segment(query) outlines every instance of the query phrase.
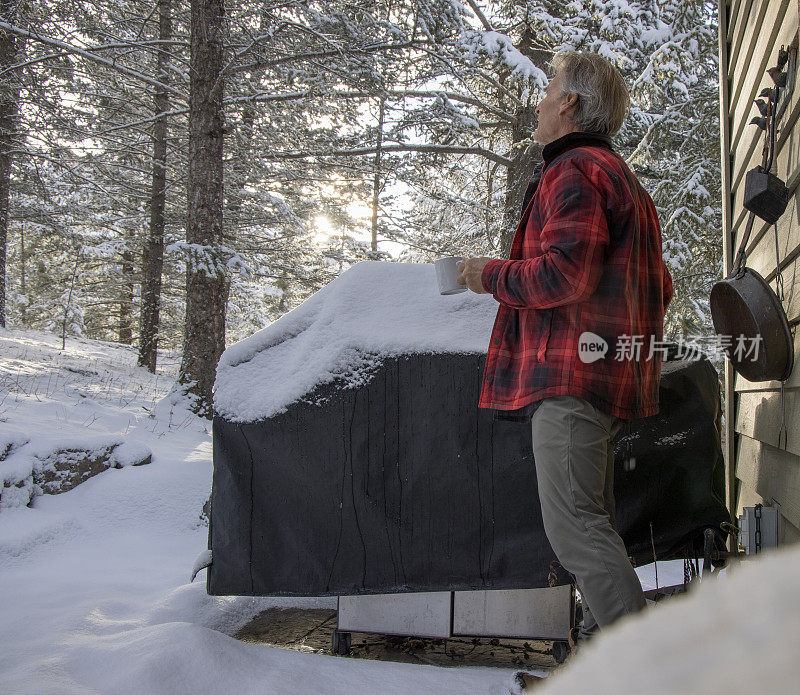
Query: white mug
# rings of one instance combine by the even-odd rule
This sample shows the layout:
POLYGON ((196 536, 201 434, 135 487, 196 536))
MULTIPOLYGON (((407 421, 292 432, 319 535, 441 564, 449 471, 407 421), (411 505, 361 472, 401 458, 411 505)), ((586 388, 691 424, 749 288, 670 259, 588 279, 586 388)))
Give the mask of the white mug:
POLYGON ((458 264, 465 259, 462 257, 446 257, 437 260, 434 262, 440 294, 444 295, 448 295, 462 292, 467 290, 466 286, 462 285, 457 282, 457 278, 459 274, 458 264))

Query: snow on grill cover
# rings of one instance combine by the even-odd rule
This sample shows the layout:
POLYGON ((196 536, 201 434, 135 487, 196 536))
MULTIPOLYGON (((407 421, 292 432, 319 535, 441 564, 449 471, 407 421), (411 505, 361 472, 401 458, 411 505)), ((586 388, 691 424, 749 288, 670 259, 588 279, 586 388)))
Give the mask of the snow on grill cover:
MULTIPOLYGON (((542 526, 529 425, 494 419, 491 411, 476 408, 486 350, 497 304, 491 295, 439 295, 433 265, 362 261, 274 323, 225 351, 219 364, 214 396, 213 451, 214 463, 209 546, 214 552, 206 586, 211 595, 343 595, 416 591, 534 588, 569 581, 556 562, 542 526)), ((662 367, 659 415, 625 423, 615 439, 615 485, 618 527, 631 555, 639 565, 652 561, 651 526, 658 559, 681 557, 702 547, 703 530, 729 519, 724 503, 724 466, 720 443, 720 393, 716 369, 705 359, 665 361, 662 367)))

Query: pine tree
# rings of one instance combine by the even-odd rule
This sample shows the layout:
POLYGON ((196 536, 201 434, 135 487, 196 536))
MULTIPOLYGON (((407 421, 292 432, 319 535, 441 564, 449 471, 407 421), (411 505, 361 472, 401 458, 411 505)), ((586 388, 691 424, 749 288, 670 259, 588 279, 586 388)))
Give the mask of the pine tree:
POLYGON ((225 313, 227 270, 219 260, 223 237, 223 158, 224 124, 223 102, 224 78, 222 71, 224 54, 224 0, 191 0, 191 33, 189 126, 188 215, 186 240, 192 250, 187 263, 186 296, 186 323, 179 381, 196 399, 195 411, 209 417, 212 407, 212 391, 216 365, 225 347, 225 313))
MULTIPOLYGON (((24 38, 14 34, 4 28, 0 28, 0 71, 4 75, 0 80, 0 327, 6 327, 6 299, 7 295, 6 274, 12 162, 15 146, 18 141, 17 132, 17 117, 19 110, 20 91, 21 85, 18 74, 11 69, 24 53, 24 38)), ((0 21, 15 24, 19 14, 17 0, 0 0, 0 21)))
MULTIPOLYGON (((156 367, 164 250, 165 218, 167 175, 167 145, 169 94, 166 89, 157 88, 154 94, 154 107, 155 121, 153 125, 152 186, 150 196, 150 208, 148 236, 144 243, 142 262, 139 364, 154 372, 156 367)), ((166 43, 172 40, 171 0, 158 0, 159 41, 166 43)), ((156 76, 159 84, 169 84, 169 54, 165 49, 157 54, 156 76)))

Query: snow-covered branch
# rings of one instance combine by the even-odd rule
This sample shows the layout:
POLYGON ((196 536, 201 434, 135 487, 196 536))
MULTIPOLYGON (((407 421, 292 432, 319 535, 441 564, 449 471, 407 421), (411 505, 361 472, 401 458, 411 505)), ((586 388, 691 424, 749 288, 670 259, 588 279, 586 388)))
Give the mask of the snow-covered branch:
POLYGON ((172 87, 139 72, 119 65, 115 62, 94 54, 95 47, 90 47, 88 51, 61 41, 43 36, 34 31, 27 31, 5 22, 0 22, 0 28, 14 34, 35 40, 41 43, 59 48, 66 52, 80 56, 106 66, 118 72, 169 92, 183 101, 188 101, 186 94, 172 87))

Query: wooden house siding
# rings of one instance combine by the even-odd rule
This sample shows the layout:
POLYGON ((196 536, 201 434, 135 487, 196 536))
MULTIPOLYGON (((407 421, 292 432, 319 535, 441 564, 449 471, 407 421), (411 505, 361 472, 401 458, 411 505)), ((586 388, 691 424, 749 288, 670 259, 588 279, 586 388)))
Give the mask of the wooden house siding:
MULTIPOLYGON (((774 289, 778 271, 783 279, 786 311, 794 338, 795 369, 784 384, 786 424, 788 435, 785 451, 778 441, 781 418, 780 381, 752 382, 735 373, 727 361, 725 377, 726 407, 725 453, 728 476, 728 499, 731 510, 738 515, 742 508, 759 502, 779 507, 779 534, 781 542, 800 542, 800 344, 796 330, 800 319, 800 123, 800 82, 794 74, 794 89, 777 124, 773 171, 787 183, 791 196, 788 208, 777 224, 777 244, 781 268, 777 268, 775 228, 756 218, 746 251, 746 264, 763 275, 774 289)), ((773 84, 766 70, 776 64, 780 46, 797 48, 799 0, 719 0, 720 109, 721 120, 724 274, 729 274, 746 226, 748 213, 742 206, 745 172, 762 163, 763 131, 748 122, 758 113, 753 103, 762 89, 773 84)))

